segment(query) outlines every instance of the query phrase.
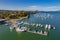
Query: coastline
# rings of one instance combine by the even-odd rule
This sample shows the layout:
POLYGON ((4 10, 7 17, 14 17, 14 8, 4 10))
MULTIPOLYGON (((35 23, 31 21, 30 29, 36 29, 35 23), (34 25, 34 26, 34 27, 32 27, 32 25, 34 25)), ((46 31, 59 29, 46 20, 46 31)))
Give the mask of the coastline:
POLYGON ((24 17, 19 17, 19 19, 9 19, 9 21, 13 23, 18 20, 22 20, 26 18, 28 18, 28 16, 24 17))

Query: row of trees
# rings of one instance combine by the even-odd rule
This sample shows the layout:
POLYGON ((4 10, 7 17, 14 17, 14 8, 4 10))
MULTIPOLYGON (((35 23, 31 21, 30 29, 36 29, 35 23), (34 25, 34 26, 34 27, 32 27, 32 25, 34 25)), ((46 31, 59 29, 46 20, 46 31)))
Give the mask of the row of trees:
POLYGON ((35 12, 29 11, 2 11, 0 14, 0 18, 3 19, 7 18, 8 19, 12 19, 10 18, 15 19, 16 19, 20 17, 23 17, 28 16, 32 13, 36 13, 36 10, 35 12))

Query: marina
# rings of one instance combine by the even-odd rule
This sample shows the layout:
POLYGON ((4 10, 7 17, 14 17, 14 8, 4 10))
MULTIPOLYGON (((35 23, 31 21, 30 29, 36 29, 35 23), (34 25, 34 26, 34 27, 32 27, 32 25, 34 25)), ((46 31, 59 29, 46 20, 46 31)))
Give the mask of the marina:
MULTIPOLYGON (((17 22, 17 20, 15 20, 15 22, 12 24, 12 26, 10 27, 10 30, 12 30, 15 29, 17 32, 30 32, 30 33, 39 34, 40 35, 48 36, 48 32, 46 31, 39 30, 43 28, 44 29, 47 30, 47 29, 50 30, 51 29, 51 25, 50 24, 48 25, 47 23, 45 26, 41 24, 31 24, 32 23, 24 22, 22 21, 19 23, 17 22), (30 27, 32 27, 31 29, 30 27), (26 25, 28 25, 26 26, 26 25), (38 28, 38 27, 40 27, 38 28), (33 29, 32 28, 33 28, 33 29)), ((52 28, 55 29, 55 27, 52 28)))
POLYGON ((0 40, 60 40, 60 6, 59 3, 60 5, 60 0, 0 0, 0 40))
MULTIPOLYGON (((30 39, 35 40, 34 39, 38 40, 42 39, 40 40, 46 40, 44 39, 49 40, 55 40, 60 39, 58 36, 60 35, 60 30, 59 32, 60 29, 59 24, 60 23, 56 21, 57 19, 56 20, 57 16, 55 15, 59 15, 60 18, 60 14, 54 13, 56 14, 50 14, 55 16, 53 18, 52 20, 51 18, 42 20, 41 18, 38 18, 38 21, 37 18, 33 15, 37 15, 35 14, 30 15, 30 18, 28 19, 20 20, 16 21, 18 20, 14 20, 13 22, 7 20, 5 21, 6 23, 2 25, 0 25, 0 38, 1 40, 6 40, 8 39, 13 40, 11 39, 16 40, 27 40, 28 37, 29 39, 30 40, 32 40, 30 39), (35 17, 32 17, 33 16, 35 17), (33 18, 33 19, 32 20, 32 18, 33 18), (34 20, 34 21, 33 22, 33 20, 34 20), (51 20, 53 21, 50 21, 51 20), (4 38, 5 39, 3 39, 3 38, 4 38), (37 38, 38 39, 36 39, 36 38, 37 38)), ((38 13, 38 15, 42 15, 40 14, 44 15, 45 13, 41 14, 43 13, 38 13)), ((47 14, 48 13, 46 13, 46 14, 47 14)), ((58 20, 59 21, 59 18, 58 20)))

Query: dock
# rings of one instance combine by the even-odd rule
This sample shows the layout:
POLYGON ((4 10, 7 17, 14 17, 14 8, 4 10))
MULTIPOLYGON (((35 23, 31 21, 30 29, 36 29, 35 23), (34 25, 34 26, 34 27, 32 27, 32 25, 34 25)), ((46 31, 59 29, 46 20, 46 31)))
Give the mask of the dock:
MULTIPOLYGON (((47 31, 42 31, 42 30, 38 29, 38 31, 36 31, 36 29, 33 29, 33 30, 29 30, 30 29, 30 27, 24 27, 23 25, 27 25, 32 27, 36 27, 37 29, 39 26, 40 28, 44 28, 46 30, 46 29, 49 29, 50 30, 51 29, 51 25, 49 24, 49 25, 47 24, 45 26, 41 24, 35 24, 34 22, 32 25, 31 23, 21 21, 19 24, 15 19, 15 22, 13 22, 13 25, 10 27, 10 29, 14 29, 14 27, 17 32, 30 32, 30 33, 39 34, 40 35, 48 36, 48 32, 47 31), (21 26, 22 25, 22 26, 21 26), (39 30, 40 30, 40 31, 39 30)), ((53 29, 57 29, 54 26, 53 29)))
POLYGON ((31 31, 28 31, 28 32, 36 34, 47 36, 48 34, 47 32, 41 33, 43 32, 37 32, 33 31, 35 32, 31 31))

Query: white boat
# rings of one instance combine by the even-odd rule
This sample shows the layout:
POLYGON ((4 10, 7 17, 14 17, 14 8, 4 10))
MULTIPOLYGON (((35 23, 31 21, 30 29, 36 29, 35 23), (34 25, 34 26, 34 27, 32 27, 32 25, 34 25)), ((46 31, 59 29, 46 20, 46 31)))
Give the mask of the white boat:
POLYGON ((54 30, 57 28, 53 27, 54 30))
POLYGON ((17 23, 20 24, 22 23, 17 23))
POLYGON ((48 27, 47 23, 45 26, 45 29, 49 28, 48 27))
POLYGON ((51 28, 51 25, 48 25, 48 30, 52 29, 51 28))
POLYGON ((10 27, 10 30, 14 29, 12 28, 14 27, 10 27))
POLYGON ((21 21, 21 25, 22 24, 25 22, 21 21))
POLYGON ((16 30, 17 31, 22 31, 20 32, 24 31, 27 31, 27 28, 25 27, 20 27, 22 28, 17 27, 16 30))
POLYGON ((0 21, 5 21, 7 19, 0 19, 0 21))
POLYGON ((9 24, 6 23, 5 25, 7 26, 9 24))
POLYGON ((30 24, 33 26, 35 26, 35 24, 30 24))
POLYGON ((44 34, 47 34, 46 30, 45 32, 44 30, 44 34))
POLYGON ((40 26, 43 27, 43 25, 40 26))
POLYGON ((40 24, 36 24, 36 27, 40 26, 38 25, 40 24))
POLYGON ((38 25, 41 26, 41 24, 38 25))

